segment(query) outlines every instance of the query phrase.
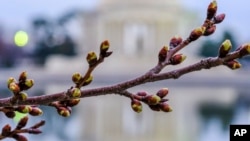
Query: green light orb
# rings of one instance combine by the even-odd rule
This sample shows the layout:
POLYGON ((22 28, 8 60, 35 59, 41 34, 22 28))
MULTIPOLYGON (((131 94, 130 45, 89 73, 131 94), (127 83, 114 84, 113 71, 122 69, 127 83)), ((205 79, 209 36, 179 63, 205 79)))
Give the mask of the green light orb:
POLYGON ((23 31, 17 31, 15 34, 14 38, 14 42, 16 46, 20 47, 24 47, 28 42, 29 38, 27 32, 23 31))

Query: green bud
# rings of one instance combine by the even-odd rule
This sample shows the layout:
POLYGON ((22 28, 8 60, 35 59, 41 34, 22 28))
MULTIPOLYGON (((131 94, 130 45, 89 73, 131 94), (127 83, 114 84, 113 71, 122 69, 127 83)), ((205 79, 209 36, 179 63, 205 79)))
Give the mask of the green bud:
POLYGON ((79 98, 81 95, 81 90, 78 88, 73 88, 72 91, 72 97, 75 98, 79 98))
POLYGON ((14 82, 10 83, 8 86, 9 90, 16 94, 17 93, 21 92, 20 91, 20 88, 18 84, 14 82))
POLYGON ((141 102, 135 99, 132 99, 131 104, 132 109, 136 112, 139 113, 142 111, 142 106, 141 102))
POLYGON ((25 90, 30 89, 34 84, 34 80, 32 79, 27 79, 27 81, 26 79, 24 83, 25 87, 22 89, 25 90))
POLYGON ((245 56, 250 54, 250 43, 246 43, 248 44, 244 44, 239 47, 240 52, 239 52, 241 57, 245 56))
POLYGON ((18 96, 18 99, 22 101, 25 101, 28 97, 27 93, 23 92, 20 92, 18 96))
POLYGON ((88 53, 86 58, 88 63, 90 67, 96 65, 97 61, 97 57, 95 53, 96 52, 90 52, 88 53))
POLYGON ((161 98, 157 95, 148 95, 150 96, 146 96, 145 99, 147 104, 150 105, 154 105, 158 104, 161 100, 161 98))
POLYGON ((23 114, 28 113, 32 111, 32 107, 28 105, 21 105, 19 106, 15 109, 15 110, 21 113, 25 113, 23 114))
POLYGON ((89 84, 93 81, 93 75, 91 75, 84 81, 83 86, 85 86, 89 84))
POLYGON ((102 42, 100 46, 100 53, 102 56, 106 56, 106 54, 110 46, 109 42, 110 41, 106 40, 102 42))
POLYGON ((82 77, 83 76, 79 73, 77 72, 73 74, 72 77, 72 81, 76 84, 78 84, 80 81, 82 77))
POLYGON ((227 39, 227 40, 224 41, 221 45, 219 49, 219 57, 222 58, 226 56, 228 54, 232 47, 231 41, 227 39))
POLYGON ((12 83, 16 83, 16 82, 15 78, 11 77, 9 77, 7 81, 7 86, 10 87, 8 86, 12 83))
POLYGON ((58 107, 57 110, 58 114, 64 117, 69 117, 71 114, 71 110, 65 107, 58 107))

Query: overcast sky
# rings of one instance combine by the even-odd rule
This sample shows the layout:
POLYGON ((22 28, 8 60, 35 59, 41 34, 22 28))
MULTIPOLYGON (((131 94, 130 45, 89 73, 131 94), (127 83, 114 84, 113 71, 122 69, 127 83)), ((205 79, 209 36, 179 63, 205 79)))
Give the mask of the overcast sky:
MULTIPOLYGON (((9 28, 22 28, 28 25, 31 19, 37 15, 46 15, 52 18, 55 17, 55 18, 65 12, 74 8, 89 9, 93 8, 99 0, 69 0, 65 1, 59 0, 5 0, 7 1, 2 0, 0 3, 0 25, 9 28)), ((249 6, 250 2, 247 0, 239 0, 235 1, 231 0, 232 1, 226 0, 217 0, 219 8, 217 13, 223 12, 227 14, 225 22, 221 26, 230 28, 234 30, 237 34, 241 40, 246 41, 248 38, 250 41, 250 33, 248 37, 248 34, 250 30, 249 24, 250 26, 250 10, 249 6)), ((185 7, 197 12, 202 16, 200 17, 205 17, 206 13, 205 9, 211 0, 181 0, 185 7)))

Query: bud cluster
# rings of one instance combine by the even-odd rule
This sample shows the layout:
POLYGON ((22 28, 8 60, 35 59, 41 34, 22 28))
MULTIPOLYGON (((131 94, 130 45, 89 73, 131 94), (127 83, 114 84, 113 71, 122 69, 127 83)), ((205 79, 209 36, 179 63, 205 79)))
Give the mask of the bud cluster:
POLYGON ((16 112, 22 113, 25 114, 29 114, 33 116, 39 116, 43 114, 43 111, 39 108, 36 106, 22 105, 18 105, 20 106, 8 107, 2 107, 0 110, 1 111, 6 115, 6 117, 10 118, 14 118, 16 114, 16 112))
POLYGON ((169 100, 164 98, 168 95, 169 90, 167 89, 169 88, 162 88, 155 94, 149 94, 146 92, 139 92, 131 98, 131 106, 134 111, 138 113, 140 113, 142 110, 142 102, 146 103, 150 108, 151 109, 155 111, 171 112, 172 110, 168 103, 166 102, 169 100))
POLYGON ((41 121, 41 122, 35 124, 34 126, 27 128, 24 129, 24 126, 25 128, 29 119, 29 118, 30 117, 26 116, 22 118, 21 118, 19 122, 17 123, 16 127, 12 130, 10 125, 8 124, 7 124, 3 127, 0 135, 1 139, 5 138, 9 137, 7 138, 12 138, 16 140, 17 141, 26 141, 28 140, 25 136, 20 134, 21 133, 35 134, 39 134, 43 132, 39 129, 37 129, 45 124, 45 121, 41 121))
POLYGON ((79 104, 80 100, 80 98, 75 98, 77 99, 72 99, 63 101, 59 101, 51 103, 50 106, 52 106, 56 108, 57 109, 57 113, 62 116, 65 117, 66 117, 70 116, 72 111, 72 107, 77 106, 75 105, 79 104))
POLYGON ((26 92, 23 91, 26 90, 27 90, 31 88, 34 84, 34 80, 32 79, 28 79, 27 76, 27 72, 26 71, 22 72, 19 76, 18 82, 15 78, 11 77, 7 80, 7 85, 9 89, 14 95, 15 98, 13 99, 24 101, 28 98, 28 96, 26 92))

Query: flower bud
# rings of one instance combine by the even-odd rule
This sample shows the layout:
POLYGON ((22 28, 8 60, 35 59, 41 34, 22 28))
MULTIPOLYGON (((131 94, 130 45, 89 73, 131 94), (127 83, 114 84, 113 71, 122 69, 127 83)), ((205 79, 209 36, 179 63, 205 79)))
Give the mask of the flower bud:
POLYGON ((27 90, 31 88, 34 84, 34 80, 32 79, 27 79, 23 82, 25 83, 20 83, 20 86, 22 90, 27 90))
POLYGON ((11 132, 11 126, 8 124, 6 124, 2 129, 2 131, 0 135, 5 137, 8 136, 11 132))
POLYGON ((80 98, 75 99, 67 100, 65 104, 66 104, 66 106, 72 107, 77 105, 80 101, 80 98))
POLYGON ((236 60, 233 60, 226 62, 223 64, 229 67, 229 68, 233 70, 241 68, 241 64, 237 61, 236 60))
POLYGON ((200 27, 199 27, 195 29, 190 33, 189 37, 189 41, 191 42, 196 40, 203 35, 206 29, 206 27, 202 26, 200 27))
POLYGON ((29 116, 26 116, 22 118, 21 119, 18 123, 16 127, 16 129, 21 129, 26 126, 27 123, 29 118, 27 117, 29 116))
POLYGON ((132 99, 131 104, 132 109, 136 112, 139 113, 142 111, 142 106, 141 102, 135 99, 132 99))
POLYGON ((9 112, 5 112, 6 117, 10 118, 14 118, 16 114, 15 113, 14 111, 7 111, 9 112))
POLYGON ((160 111, 161 110, 158 104, 156 105, 148 105, 151 110, 156 111, 160 111))
POLYGON ((110 41, 106 40, 102 42, 100 46, 100 54, 104 56, 105 56, 105 55, 108 50, 110 46, 109 42, 110 41))
POLYGON ((95 65, 96 65, 97 61, 97 57, 95 53, 96 52, 90 52, 88 53, 86 58, 89 65, 91 67, 95 65))
POLYGON ((23 92, 20 92, 18 95, 18 99, 22 101, 25 101, 28 97, 27 93, 23 92))
POLYGON ((241 45, 240 49, 239 47, 240 52, 239 52, 241 57, 245 56, 250 54, 250 43, 245 44, 241 45))
POLYGON ((21 92, 20 91, 20 88, 18 84, 14 82, 10 83, 8 86, 9 90, 16 94, 17 93, 21 92))
POLYGON ((214 1, 210 3, 207 9, 207 18, 205 19, 211 20, 215 15, 217 11, 217 4, 216 0, 212 0, 214 1))
POLYGON ((15 78, 11 77, 9 77, 7 81, 7 86, 9 87, 10 84, 14 82, 15 84, 16 82, 15 78))
POLYGON ((85 86, 89 84, 93 81, 93 75, 91 75, 84 81, 83 86, 85 86))
POLYGON ((208 36, 214 33, 216 29, 216 25, 212 25, 212 26, 206 29, 203 35, 204 36, 208 36))
POLYGON ((146 103, 149 105, 154 105, 158 104, 161 100, 161 98, 157 95, 148 95, 150 96, 146 96, 145 99, 146 103))
POLYGON ((231 41, 227 39, 227 40, 224 41, 221 45, 219 49, 219 57, 222 58, 226 56, 228 54, 232 47, 231 41))
POLYGON ((225 14, 223 13, 221 14, 220 14, 214 17, 214 23, 217 24, 221 23, 225 18, 225 14))
POLYGON ((28 141, 28 140, 25 136, 18 134, 14 134, 12 137, 17 141, 28 141))
POLYGON ((148 93, 144 91, 140 91, 139 93, 138 91, 136 95, 141 96, 147 96, 148 94, 148 93))
POLYGON ((174 56, 170 58, 170 63, 173 65, 177 65, 183 62, 186 58, 186 56, 182 54, 178 54, 174 55, 174 56))
POLYGON ((159 106, 159 107, 161 110, 161 111, 165 112, 169 112, 173 111, 171 107, 169 105, 169 103, 168 105, 165 101, 164 103, 160 103, 159 106))
POLYGON ((159 63, 160 63, 164 62, 167 56, 167 51, 168 53, 169 47, 167 46, 166 46, 162 47, 163 48, 159 51, 158 58, 159 63))
POLYGON ((39 129, 35 129, 31 128, 32 129, 27 129, 29 134, 39 134, 43 132, 39 129))
POLYGON ((169 92, 168 88, 163 88, 159 90, 156 95, 160 97, 160 98, 164 98, 168 93, 169 92))
POLYGON ((67 117, 71 115, 71 110, 69 108, 63 107, 57 107, 57 110, 58 114, 64 117, 67 117))
POLYGON ((70 95, 74 98, 79 98, 81 95, 81 90, 78 88, 73 88, 72 91, 72 95, 70 95))
POLYGON ((77 72, 73 74, 72 77, 72 81, 76 84, 78 84, 80 81, 82 77, 83 76, 79 73, 77 72))
POLYGON ((176 47, 177 46, 182 42, 182 38, 179 36, 175 36, 171 38, 169 45, 171 49, 176 47))
POLYGON ((43 114, 43 112, 40 108, 36 107, 32 107, 32 109, 29 113, 30 115, 35 116, 39 116, 43 114))
POLYGON ((24 71, 19 75, 19 81, 25 81, 27 78, 27 73, 28 72, 24 71))
POLYGON ((32 111, 32 107, 28 105, 21 105, 19 106, 15 109, 15 110, 21 113, 25 113, 23 114, 28 113, 32 111))

